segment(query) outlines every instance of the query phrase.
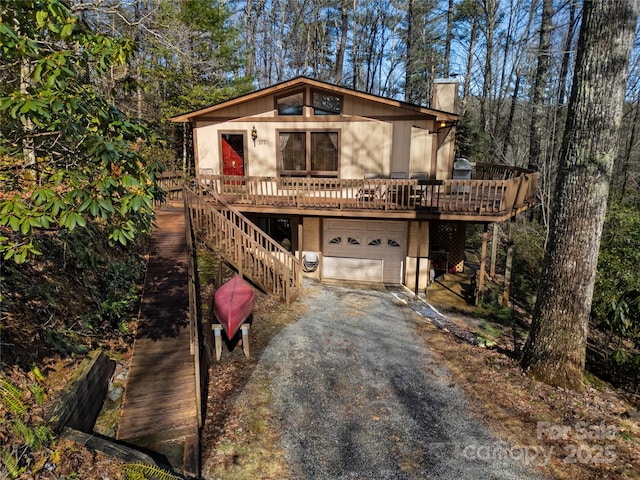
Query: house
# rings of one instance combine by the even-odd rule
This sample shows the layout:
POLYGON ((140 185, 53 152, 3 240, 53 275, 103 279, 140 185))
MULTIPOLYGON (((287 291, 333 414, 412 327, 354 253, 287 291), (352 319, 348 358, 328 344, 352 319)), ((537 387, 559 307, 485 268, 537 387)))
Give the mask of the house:
POLYGON ((211 106, 170 119, 175 122, 190 122, 193 132, 196 175, 200 183, 209 186, 227 207, 236 209, 303 263, 305 274, 323 280, 343 280, 374 283, 404 284, 413 289, 424 289, 429 281, 431 269, 462 270, 466 224, 505 221, 533 205, 537 174, 519 168, 470 162, 454 158, 454 139, 457 122, 457 81, 447 79, 436 82, 432 109, 345 88, 304 77, 300 77, 211 106))

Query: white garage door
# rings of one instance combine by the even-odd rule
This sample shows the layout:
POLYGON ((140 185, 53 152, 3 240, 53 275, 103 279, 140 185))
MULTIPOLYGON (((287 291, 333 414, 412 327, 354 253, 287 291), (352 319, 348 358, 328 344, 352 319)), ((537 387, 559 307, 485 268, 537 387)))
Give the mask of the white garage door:
POLYGON ((323 267, 322 272, 323 278, 330 279, 397 284, 402 283, 406 253, 407 222, 334 219, 326 219, 323 223, 323 267))

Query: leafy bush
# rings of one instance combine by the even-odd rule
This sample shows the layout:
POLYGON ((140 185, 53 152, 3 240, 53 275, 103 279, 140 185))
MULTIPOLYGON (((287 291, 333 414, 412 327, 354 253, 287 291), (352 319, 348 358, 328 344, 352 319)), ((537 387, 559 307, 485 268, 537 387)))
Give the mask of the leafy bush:
MULTIPOLYGON (((625 203, 611 202, 609 206, 601 240, 592 309, 592 316, 599 325, 609 328, 612 320, 610 317, 613 305, 621 305, 632 291, 640 291, 640 277, 637 273, 637 267, 640 263, 640 210, 631 204, 625 203)), ((636 323, 640 320, 636 317, 632 322, 636 323)))
POLYGON ((0 46, 6 66, 0 91, 0 182, 3 196, 0 200, 0 252, 6 260, 22 263, 41 252, 37 232, 64 232, 86 227, 91 222, 100 223, 108 232, 109 242, 127 246, 137 235, 150 231, 153 215, 153 200, 157 192, 155 180, 163 168, 158 162, 147 161, 139 152, 143 144, 152 145, 160 142, 157 132, 142 122, 130 119, 100 95, 86 77, 90 70, 101 76, 113 66, 125 64, 134 44, 119 36, 110 37, 90 32, 65 2, 58 0, 47 0, 43 2, 4 2, 0 4, 0 46), (23 65, 33 68, 26 73, 23 65))
POLYGON ((532 312, 535 305, 538 285, 543 263, 544 255, 544 248, 545 230, 542 225, 531 223, 519 223, 514 226, 513 239, 514 237, 514 263, 512 275, 511 294, 520 301, 527 311, 532 312))
POLYGON ((595 327, 605 334, 600 340, 600 348, 605 352, 604 359, 607 363, 605 372, 616 384, 627 384, 637 389, 640 375, 640 304, 640 277, 637 273, 637 266, 640 262, 640 209, 637 204, 624 202, 612 201, 609 205, 601 239, 591 315, 595 327))

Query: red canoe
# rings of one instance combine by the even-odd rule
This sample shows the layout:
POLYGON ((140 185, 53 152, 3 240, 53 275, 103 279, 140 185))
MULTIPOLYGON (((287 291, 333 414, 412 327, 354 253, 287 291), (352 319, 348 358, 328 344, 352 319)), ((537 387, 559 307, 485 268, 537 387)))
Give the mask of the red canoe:
POLYGON ((225 331, 229 339, 233 338, 242 324, 250 316, 254 303, 254 295, 253 288, 244 280, 240 276, 236 275, 217 289, 214 295, 214 312, 217 319, 220 323, 225 331))

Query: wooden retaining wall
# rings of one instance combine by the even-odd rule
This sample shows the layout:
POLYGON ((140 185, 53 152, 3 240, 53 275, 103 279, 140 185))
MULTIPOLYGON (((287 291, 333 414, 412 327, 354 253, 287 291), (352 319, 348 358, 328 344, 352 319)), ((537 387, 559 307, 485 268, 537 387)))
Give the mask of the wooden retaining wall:
POLYGON ((71 380, 53 409, 50 418, 52 430, 59 435, 66 426, 83 432, 92 433, 95 423, 103 404, 108 388, 109 380, 115 369, 115 362, 108 357, 104 352, 99 350, 89 353, 74 373, 71 380))

